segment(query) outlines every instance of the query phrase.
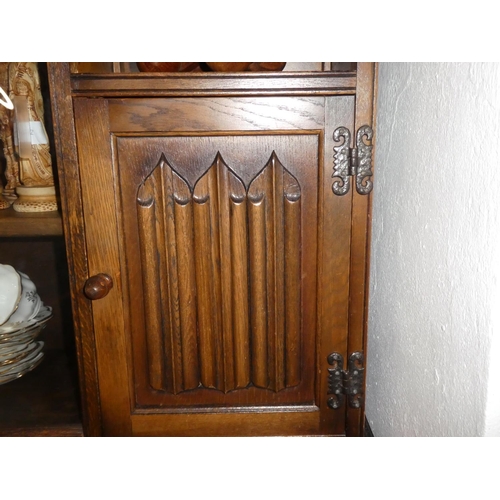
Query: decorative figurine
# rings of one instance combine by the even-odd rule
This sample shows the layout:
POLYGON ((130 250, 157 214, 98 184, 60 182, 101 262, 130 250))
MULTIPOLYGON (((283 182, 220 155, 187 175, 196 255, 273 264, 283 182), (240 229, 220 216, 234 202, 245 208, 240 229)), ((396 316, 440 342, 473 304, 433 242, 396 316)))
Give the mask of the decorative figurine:
MULTIPOLYGON (((6 181, 5 187, 0 184, 0 209, 5 209, 10 207, 16 199, 15 189, 20 184, 19 177, 19 164, 14 155, 13 134, 13 111, 2 104, 0 107, 0 140, 2 143, 4 156, 6 161, 5 177, 6 181)), ((3 62, 0 65, 0 87, 6 92, 8 92, 9 86, 9 63, 3 62)))
POLYGON ((37 63, 27 62, 9 63, 9 89, 10 97, 14 104, 14 128, 13 132, 16 155, 19 160, 18 177, 13 182, 17 182, 15 189, 18 198, 14 201, 13 208, 19 212, 44 212, 57 210, 57 206, 48 137, 44 125, 44 112, 37 63))

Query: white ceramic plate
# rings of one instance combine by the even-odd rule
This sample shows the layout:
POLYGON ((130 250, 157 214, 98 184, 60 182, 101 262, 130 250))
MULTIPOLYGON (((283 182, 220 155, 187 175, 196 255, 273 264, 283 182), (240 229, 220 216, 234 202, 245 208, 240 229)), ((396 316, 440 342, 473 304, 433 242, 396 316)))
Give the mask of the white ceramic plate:
POLYGON ((13 332, 8 334, 4 334, 0 335, 0 353, 2 350, 2 348, 13 344, 24 343, 28 343, 35 339, 39 334, 45 327, 47 325, 44 324, 40 325, 35 325, 34 327, 18 332, 13 332))
POLYGON ((41 351, 44 345, 44 342, 34 342, 33 346, 26 356, 20 359, 18 362, 1 366, 0 367, 0 376, 5 376, 25 370, 25 369, 36 361, 40 355, 44 355, 41 351))
POLYGON ((21 286, 21 277, 13 267, 9 265, 0 264, 0 325, 6 322, 15 310, 21 296, 22 287, 21 286))
POLYGON ((3 346, 0 345, 0 363, 4 361, 12 358, 16 356, 29 347, 30 342, 26 342, 24 343, 6 344, 3 346))
POLYGON ((43 346, 43 341, 41 347, 39 342, 32 342, 23 349, 15 353, 11 353, 9 357, 4 359, 0 361, 0 374, 3 368, 11 366, 11 367, 20 365, 20 363, 24 362, 30 359, 39 352, 43 346))
POLYGON ((32 362, 32 363, 24 368, 17 372, 6 375, 0 375, 0 385, 10 382, 17 379, 36 368, 41 362, 44 355, 41 351, 32 362))
POLYGON ((6 333, 7 334, 16 333, 20 333, 32 327, 41 325, 47 322, 51 318, 52 314, 52 308, 44 305, 40 309, 38 313, 35 317, 28 321, 15 324, 8 324, 0 326, 0 337, 4 337, 6 333))

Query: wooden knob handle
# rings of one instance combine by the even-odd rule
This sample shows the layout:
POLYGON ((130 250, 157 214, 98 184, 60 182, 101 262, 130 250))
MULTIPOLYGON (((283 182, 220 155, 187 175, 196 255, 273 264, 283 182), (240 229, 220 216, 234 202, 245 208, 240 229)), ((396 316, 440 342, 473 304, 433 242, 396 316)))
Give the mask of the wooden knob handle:
POLYGON ((84 288, 84 293, 87 298, 91 300, 95 300, 100 299, 106 296, 114 285, 112 279, 108 274, 100 273, 96 275, 89 278, 86 282, 84 288))

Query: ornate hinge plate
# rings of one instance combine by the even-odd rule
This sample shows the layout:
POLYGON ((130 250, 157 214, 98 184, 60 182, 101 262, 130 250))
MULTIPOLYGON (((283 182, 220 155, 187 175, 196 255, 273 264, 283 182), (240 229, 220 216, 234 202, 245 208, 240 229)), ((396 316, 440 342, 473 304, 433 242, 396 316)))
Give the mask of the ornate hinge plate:
POLYGON ((370 178, 373 174, 371 169, 372 157, 372 150, 373 146, 364 142, 365 137, 369 142, 373 137, 373 131, 370 126, 364 125, 358 129, 356 136, 356 146, 351 149, 351 132, 345 127, 339 127, 334 131, 333 138, 335 142, 344 141, 340 145, 334 147, 334 165, 332 177, 337 178, 332 185, 332 189, 335 194, 340 196, 344 195, 349 191, 351 182, 351 177, 355 177, 356 189, 359 194, 367 195, 371 192, 373 185, 370 178))
POLYGON ((364 366, 364 356, 362 352, 355 352, 350 355, 347 370, 343 370, 344 361, 343 356, 338 353, 332 353, 327 358, 328 364, 333 367, 328 369, 328 389, 327 394, 330 396, 327 401, 328 408, 337 409, 341 407, 344 400, 344 396, 347 396, 349 406, 353 408, 360 408, 363 396, 364 366))

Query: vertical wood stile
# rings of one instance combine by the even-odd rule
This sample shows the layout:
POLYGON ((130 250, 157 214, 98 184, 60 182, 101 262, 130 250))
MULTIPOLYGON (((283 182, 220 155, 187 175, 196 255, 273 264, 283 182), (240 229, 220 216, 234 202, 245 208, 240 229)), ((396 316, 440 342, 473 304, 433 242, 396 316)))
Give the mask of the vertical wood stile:
POLYGON ((247 234, 246 194, 243 186, 239 180, 231 176, 231 201, 230 205, 231 231, 232 282, 232 297, 234 349, 235 376, 236 388, 246 387, 250 382, 249 322, 248 285, 248 257, 247 234))
POLYGON ((199 370, 197 328, 196 287, 193 222, 193 204, 190 193, 185 182, 177 175, 174 179, 175 193, 175 203, 174 208, 176 224, 177 264, 179 291, 179 301, 181 325, 182 367, 185 390, 193 389, 199 386, 199 370))
POLYGON ((152 388, 158 390, 164 390, 165 375, 164 370, 164 353, 162 327, 161 298, 161 291, 159 281, 160 274, 159 269, 157 227, 157 203, 162 201, 157 199, 157 176, 153 174, 142 185, 139 190, 137 199, 138 205, 139 237, 140 242, 141 262, 143 269, 143 292, 146 326, 146 337, 149 383, 152 388))
POLYGON ((230 176, 234 175, 227 169, 219 155, 217 157, 218 187, 219 198, 218 202, 219 212, 220 241, 221 277, 222 330, 223 334, 223 343, 224 389, 226 392, 235 388, 234 363, 233 355, 234 351, 233 335, 232 286, 232 269, 230 211, 230 176))
POLYGON ((168 165, 163 164, 163 184, 165 192, 165 213, 164 220, 167 259, 169 296, 169 318, 171 338, 169 343, 171 347, 172 371, 172 382, 175 395, 184 389, 183 376, 181 329, 181 322, 179 304, 179 287, 177 267, 178 263, 176 239, 175 200, 174 193, 175 189, 174 182, 174 176, 177 176, 168 165))
MULTIPOLYGON (((251 311, 250 316, 252 332, 252 382, 258 387, 266 388, 269 384, 267 341, 267 311, 266 252, 266 235, 265 222, 266 202, 263 193, 256 190, 249 190, 248 199, 249 240, 251 311)), ((258 183, 254 182, 251 187, 256 188, 258 183)))
POLYGON ((284 185, 284 206, 285 228, 284 244, 285 266, 285 320, 286 384, 287 388, 300 384, 301 372, 300 359, 301 347, 300 342, 301 320, 301 296, 300 292, 301 266, 300 246, 301 242, 301 212, 300 189, 296 180, 286 172, 284 185))
POLYGON ((274 283, 275 291, 275 346, 276 360, 275 362, 276 384, 275 391, 282 390, 285 386, 285 278, 284 253, 285 249, 284 244, 284 231, 286 222, 284 216, 283 168, 277 159, 275 154, 273 154, 272 161, 273 184, 274 226, 274 243, 275 269, 275 279, 274 283))
POLYGON ((216 339, 217 333, 214 327, 213 306, 215 300, 213 287, 214 279, 212 263, 213 245, 211 234, 211 213, 214 209, 213 205, 214 201, 213 195, 210 191, 210 178, 216 175, 214 166, 197 182, 193 195, 195 263, 196 275, 197 301, 199 344, 201 384, 205 387, 217 388, 216 357, 216 339))

